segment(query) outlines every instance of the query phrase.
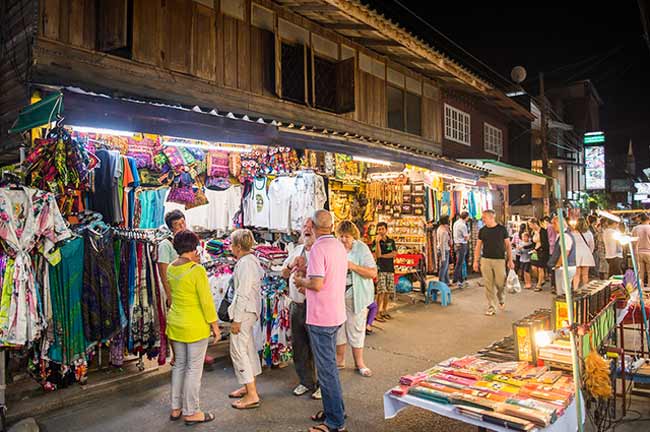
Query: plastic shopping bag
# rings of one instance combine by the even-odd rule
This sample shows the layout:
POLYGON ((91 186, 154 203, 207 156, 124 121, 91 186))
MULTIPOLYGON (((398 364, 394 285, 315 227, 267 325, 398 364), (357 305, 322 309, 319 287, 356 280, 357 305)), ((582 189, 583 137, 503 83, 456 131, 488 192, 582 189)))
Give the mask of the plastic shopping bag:
POLYGON ((507 290, 511 293, 518 293, 522 290, 520 282, 518 276, 514 270, 510 270, 508 274, 506 282, 506 286, 507 290))

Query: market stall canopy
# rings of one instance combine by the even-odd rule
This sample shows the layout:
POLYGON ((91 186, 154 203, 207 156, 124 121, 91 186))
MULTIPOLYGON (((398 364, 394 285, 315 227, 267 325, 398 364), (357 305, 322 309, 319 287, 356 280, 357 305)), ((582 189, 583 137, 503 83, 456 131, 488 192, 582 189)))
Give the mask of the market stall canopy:
POLYGON ((63 95, 57 92, 36 103, 27 106, 21 110, 13 126, 9 131, 10 134, 15 133, 20 133, 38 127, 50 124, 53 121, 57 120, 57 115, 63 110, 63 95))
POLYGON ((426 151, 405 146, 395 142, 382 141, 350 131, 341 131, 304 124, 283 122, 279 120, 221 111, 215 108, 163 104, 151 101, 112 97, 85 91, 77 88, 66 88, 62 90, 66 104, 64 116, 66 124, 118 130, 144 132, 162 135, 217 142, 271 146, 280 146, 348 154, 419 166, 449 177, 477 181, 489 173, 486 169, 446 158, 432 151, 426 151))
POLYGON ((511 184, 530 184, 545 185, 547 180, 551 178, 544 175, 525 168, 514 166, 500 161, 484 159, 461 159, 461 161, 480 167, 490 172, 486 180, 498 184, 508 185, 511 184))

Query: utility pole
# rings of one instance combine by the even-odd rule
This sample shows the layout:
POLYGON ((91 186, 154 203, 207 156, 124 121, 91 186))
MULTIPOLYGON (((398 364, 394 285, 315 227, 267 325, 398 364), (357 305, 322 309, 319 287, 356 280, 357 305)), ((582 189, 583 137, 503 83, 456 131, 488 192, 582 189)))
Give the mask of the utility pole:
POLYGON ((551 204, 553 199, 552 194, 552 185, 551 172, 549 164, 549 160, 547 122, 547 111, 545 95, 545 87, 544 76, 541 71, 539 74, 540 87, 541 117, 541 126, 540 130, 541 134, 541 157, 543 174, 549 177, 546 181, 546 185, 544 193, 545 199, 544 214, 550 214, 552 210, 555 206, 551 204), (547 209, 546 203, 548 203, 548 207, 547 209))

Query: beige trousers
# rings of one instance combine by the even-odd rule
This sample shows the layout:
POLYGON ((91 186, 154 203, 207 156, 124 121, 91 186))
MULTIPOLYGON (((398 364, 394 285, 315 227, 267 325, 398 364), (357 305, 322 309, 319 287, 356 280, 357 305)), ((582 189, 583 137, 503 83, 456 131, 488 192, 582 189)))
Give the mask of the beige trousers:
POLYGON ((486 297, 488 305, 488 310, 495 311, 497 310, 497 303, 505 303, 506 266, 505 259, 497 259, 481 258, 480 265, 480 269, 484 281, 486 297))
POLYGON ((645 276, 648 275, 648 282, 650 285, 650 253, 644 252, 638 252, 638 258, 639 276, 643 286, 645 276))
POLYGON ((257 375, 261 375, 261 365, 259 355, 255 346, 254 335, 254 327, 257 322, 257 317, 255 313, 246 313, 241 323, 240 331, 237 335, 231 334, 230 339, 230 353, 233 364, 234 371, 239 384, 243 385, 252 383, 257 375))

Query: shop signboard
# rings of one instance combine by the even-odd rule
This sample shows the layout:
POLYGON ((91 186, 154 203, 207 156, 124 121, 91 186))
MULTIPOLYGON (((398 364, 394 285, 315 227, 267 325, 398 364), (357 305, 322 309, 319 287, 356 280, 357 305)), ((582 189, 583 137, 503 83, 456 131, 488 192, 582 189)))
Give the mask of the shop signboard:
POLYGON ((636 193, 639 194, 643 194, 650 195, 650 182, 637 182, 639 183, 634 183, 634 185, 636 189, 636 193))
POLYGON ((645 194, 634 194, 634 201, 641 201, 648 200, 649 195, 645 194))
POLYGON ((601 190, 605 189, 605 147, 602 145, 596 145, 594 146, 585 146, 586 183, 586 190, 601 190))
POLYGON ((625 179, 612 179, 611 181, 610 188, 610 192, 629 192, 631 189, 631 183, 629 180, 625 179))

